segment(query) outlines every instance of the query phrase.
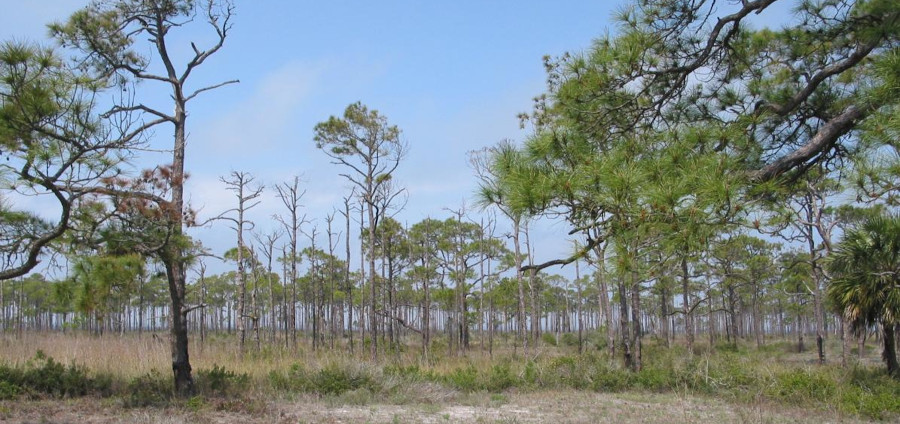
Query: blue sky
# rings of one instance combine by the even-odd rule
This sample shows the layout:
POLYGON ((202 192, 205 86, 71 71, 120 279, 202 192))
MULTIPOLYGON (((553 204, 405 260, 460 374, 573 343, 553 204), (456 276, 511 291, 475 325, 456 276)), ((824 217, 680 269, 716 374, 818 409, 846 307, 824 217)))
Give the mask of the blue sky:
MULTIPOLYGON (((358 100, 379 111, 402 130, 411 151, 398 170, 397 180, 410 191, 408 203, 397 219, 411 224, 427 217, 448 218, 446 208, 457 209, 465 202, 471 206, 476 183, 468 164, 467 153, 509 138, 519 140, 526 136, 515 115, 531 110, 531 98, 544 92, 543 56, 582 51, 598 36, 613 30, 609 19, 621 1, 382 1, 268 1, 237 1, 234 26, 223 50, 195 72, 192 87, 197 88, 230 79, 241 79, 241 84, 224 87, 196 99, 190 107, 187 167, 191 175, 187 190, 192 203, 206 218, 234 206, 236 201, 218 179, 233 170, 250 172, 269 188, 300 174, 307 192, 304 201, 309 217, 324 228, 324 216, 339 205, 349 186, 337 176, 341 170, 316 149, 312 140, 313 126, 358 100)), ((0 39, 46 41, 45 23, 65 18, 88 1, 75 0, 0 1, 0 39)), ((568 229, 563 223, 537 224, 533 237, 539 261, 563 255, 571 249, 565 238, 568 229)), ((196 21, 170 40, 176 55, 188 55, 190 40, 201 46, 211 38, 207 27, 196 21)), ((193 232, 217 254, 234 245, 234 233, 223 223, 193 232)), ((272 189, 267 189, 260 205, 250 213, 262 232, 275 227, 271 215, 282 212, 272 189)), ((163 110, 171 110, 158 86, 146 83, 138 93, 163 110)), ((160 126, 151 146, 160 149, 171 148, 170 129, 160 126)), ((170 157, 145 153, 137 164, 142 167, 170 161, 170 157)), ((214 265, 215 273, 228 268, 214 265)))

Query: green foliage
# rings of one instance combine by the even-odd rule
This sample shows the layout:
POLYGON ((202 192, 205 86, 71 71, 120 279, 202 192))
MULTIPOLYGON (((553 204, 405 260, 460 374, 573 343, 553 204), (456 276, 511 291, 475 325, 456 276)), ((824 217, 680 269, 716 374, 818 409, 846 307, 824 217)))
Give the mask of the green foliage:
POLYGON ((199 393, 226 397, 232 397, 240 395, 249 382, 249 376, 246 374, 237 374, 215 364, 211 370, 198 369, 195 381, 195 385, 199 393))
POLYGON ((541 339, 543 343, 550 346, 554 346, 554 347, 558 345, 557 340, 555 334, 547 332, 545 332, 541 334, 541 339))
POLYGON ((322 395, 332 395, 341 394, 348 391, 373 386, 374 382, 371 377, 367 374, 332 365, 322 369, 310 376, 308 391, 322 395))
POLYGON ((74 364, 66 366, 45 355, 42 351, 38 351, 34 357, 27 362, 23 368, 14 368, 7 365, 0 365, 0 398, 13 398, 21 394, 38 395, 48 395, 54 397, 71 397, 82 396, 90 394, 102 396, 106 396, 110 394, 112 386, 112 379, 103 375, 90 376, 85 368, 74 364))
POLYGON ((573 333, 564 333, 561 337, 561 342, 566 346, 573 347, 578 346, 579 342, 577 334, 573 333))
POLYGON ((354 368, 332 364, 313 372, 306 370, 301 364, 294 364, 286 375, 274 371, 270 373, 269 378, 272 385, 278 389, 310 393, 321 395, 340 395, 346 392, 364 388, 374 391, 380 388, 375 379, 365 368, 354 368))
POLYGON ((128 383, 125 394, 124 405, 130 407, 156 407, 168 405, 174 396, 172 376, 166 377, 161 375, 159 371, 155 369, 148 373, 133 379, 128 383))
POLYGON ((465 392, 471 392, 479 390, 481 387, 478 381, 478 370, 472 365, 465 367, 456 369, 447 375, 445 377, 446 382, 455 388, 465 392))

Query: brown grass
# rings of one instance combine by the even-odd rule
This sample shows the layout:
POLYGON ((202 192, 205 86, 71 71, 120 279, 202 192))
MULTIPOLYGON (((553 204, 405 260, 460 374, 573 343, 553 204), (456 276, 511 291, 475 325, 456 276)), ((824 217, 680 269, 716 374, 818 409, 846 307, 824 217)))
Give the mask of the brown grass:
POLYGON ((642 423, 852 423, 865 422, 854 418, 807 411, 798 408, 764 404, 748 405, 733 405, 706 398, 668 394, 614 394, 582 392, 564 390, 532 393, 512 393, 500 401, 483 397, 468 397, 457 402, 437 405, 414 405, 375 404, 361 405, 335 404, 309 396, 300 397, 292 401, 281 400, 268 402, 259 408, 249 409, 233 404, 210 405, 199 409, 172 406, 164 408, 123 408, 117 404, 91 398, 49 401, 0 402, 0 422, 157 423, 239 423, 244 424, 267 423, 480 423, 615 423, 619 424, 642 423))

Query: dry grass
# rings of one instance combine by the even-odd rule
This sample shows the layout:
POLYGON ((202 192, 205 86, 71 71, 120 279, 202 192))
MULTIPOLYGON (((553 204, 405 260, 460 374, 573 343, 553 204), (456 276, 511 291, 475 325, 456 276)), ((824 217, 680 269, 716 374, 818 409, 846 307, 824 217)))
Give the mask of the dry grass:
POLYGON ((170 407, 157 409, 123 408, 115 404, 90 398, 58 401, 0 402, 0 422, 166 423, 320 423, 553 423, 695 423, 700 422, 723 423, 852 423, 863 422, 851 417, 818 413, 777 405, 731 405, 705 398, 667 394, 612 394, 569 391, 549 391, 547 392, 510 394, 499 402, 483 397, 463 399, 453 404, 429 405, 404 405, 382 404, 358 405, 334 404, 312 397, 301 397, 291 401, 281 400, 267 403, 260 409, 248 410, 232 405, 219 405, 198 410, 182 407, 170 407))
MULTIPOLYGON (((140 337, 136 334, 96 336, 76 333, 51 333, 26 333, 24 337, 0 333, 0 361, 13 365, 20 365, 33 357, 38 350, 64 364, 79 364, 95 371, 130 378, 142 375, 152 370, 167 371, 172 366, 168 333, 145 333, 140 337)), ((314 351, 305 341, 296 349, 288 349, 281 346, 271 346, 264 342, 260 352, 249 346, 245 354, 241 355, 235 335, 210 336, 202 345, 196 337, 192 337, 189 349, 193 369, 210 369, 216 365, 237 373, 246 374, 254 378, 264 378, 271 370, 282 371, 299 362, 309 369, 320 369, 329 364, 350 364, 369 363, 368 350, 351 355, 344 349, 321 349, 314 351)), ((432 362, 422 363, 417 345, 399 353, 380 354, 379 363, 419 364, 440 373, 446 373, 463 366, 472 365, 478 368, 489 368, 493 361, 488 353, 478 348, 471 349, 465 357, 448 355, 443 351, 432 352, 432 362)), ((530 359, 573 353, 572 349, 545 347, 529 355, 530 359)), ((510 346, 497 346, 494 358, 509 358, 515 355, 510 346)), ((518 352, 521 358, 521 347, 518 352)))
MULTIPOLYGON (((262 351, 251 349, 241 356, 234 336, 217 335, 200 345, 194 338, 190 350, 194 370, 210 370, 216 365, 229 371, 250 376, 251 387, 241 389, 248 395, 237 399, 211 397, 199 399, 199 404, 176 402, 155 408, 125 408, 119 398, 93 398, 0 402, 0 422, 245 422, 620 422, 857 422, 858 418, 842 415, 839 408, 771 401, 765 395, 765 387, 757 387, 759 393, 698 393, 678 387, 655 393, 653 389, 639 392, 628 386, 623 394, 572 390, 559 385, 519 385, 499 393, 463 390, 431 378, 403 378, 385 371, 390 365, 417 366, 430 375, 447 375, 466 367, 477 369, 483 378, 499 362, 510 364, 514 376, 522 383, 526 361, 508 346, 497 347, 493 360, 477 346, 465 357, 448 356, 446 351, 436 350, 430 363, 422 363, 415 346, 399 354, 384 354, 378 363, 369 363, 367 351, 351 355, 342 350, 312 350, 304 343, 297 351, 264 345, 262 351), (284 374, 293 364, 311 372, 331 367, 376 378, 378 394, 364 388, 333 396, 318 396, 301 392, 283 393, 273 389, 268 377, 271 372, 284 374)), ((166 376, 171 365, 168 338, 165 333, 98 337, 83 334, 31 333, 20 339, 11 334, 0 334, 0 363, 21 365, 40 351, 64 364, 78 364, 90 370, 128 380, 156 370, 166 376)), ((815 352, 796 353, 789 342, 770 343, 766 350, 735 357, 745 366, 767 375, 777 375, 786 370, 815 368, 815 352)), ((546 347, 529 354, 533 368, 552 376, 556 357, 575 353, 572 347, 546 347)), ((685 359, 672 350, 659 351, 648 348, 647 355, 682 367, 685 359)), ((832 364, 839 359, 839 345, 830 342, 828 355, 832 364)), ((877 366, 877 356, 869 352, 867 358, 877 366)), ((619 361, 613 359, 611 367, 620 367, 619 361)), ((698 358, 709 357, 707 352, 700 352, 698 358)))

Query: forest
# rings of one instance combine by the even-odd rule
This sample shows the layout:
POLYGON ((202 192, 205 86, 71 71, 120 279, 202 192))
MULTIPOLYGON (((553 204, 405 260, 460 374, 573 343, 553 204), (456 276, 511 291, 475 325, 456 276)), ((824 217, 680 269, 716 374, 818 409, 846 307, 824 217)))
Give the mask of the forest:
POLYGON ((163 411, 184 421, 562 422, 894 420, 900 417, 900 365, 896 356, 900 329, 900 168, 900 8, 896 0, 745 0, 741 2, 632 0, 616 11, 615 23, 586 50, 544 57, 545 89, 519 117, 528 137, 483 146, 466 157, 477 183, 468 206, 446 207, 443 215, 406 223, 398 217, 412 194, 396 176, 417 144, 386 116, 360 100, 315 125, 304 143, 315 145, 319 161, 328 162, 341 202, 321 211, 305 207, 305 180, 261 181, 252 170, 221 170, 220 185, 232 195, 227 211, 200 211, 190 203, 188 158, 191 105, 239 82, 231 77, 197 87, 194 80, 240 28, 238 3, 225 0, 97 0, 48 28, 52 41, 42 44, 12 39, 0 44, 0 418, 13 420, 81 421, 98 409, 112 412, 98 422, 137 421, 136 411, 163 411), (549 220, 568 253, 539 261, 533 227, 549 220), (759 25, 754 18, 783 3, 791 4, 791 23, 776 29, 759 25), (192 235, 197 227, 228 235, 228 246, 208 246, 192 235), (550 400, 572 403, 576 411, 514 412, 550 400), (132 172, 149 149, 161 150, 172 159, 132 172), (263 224, 251 214, 269 195, 279 210, 263 224), (178 36, 188 27, 206 32, 202 44, 178 36), (378 415, 364 416, 365 408, 341 413, 348 406, 379 405, 378 415), (149 85, 165 96, 142 97, 149 85), (66 411, 59 398, 81 402, 66 411), (620 398, 649 410, 617 405, 620 398))

